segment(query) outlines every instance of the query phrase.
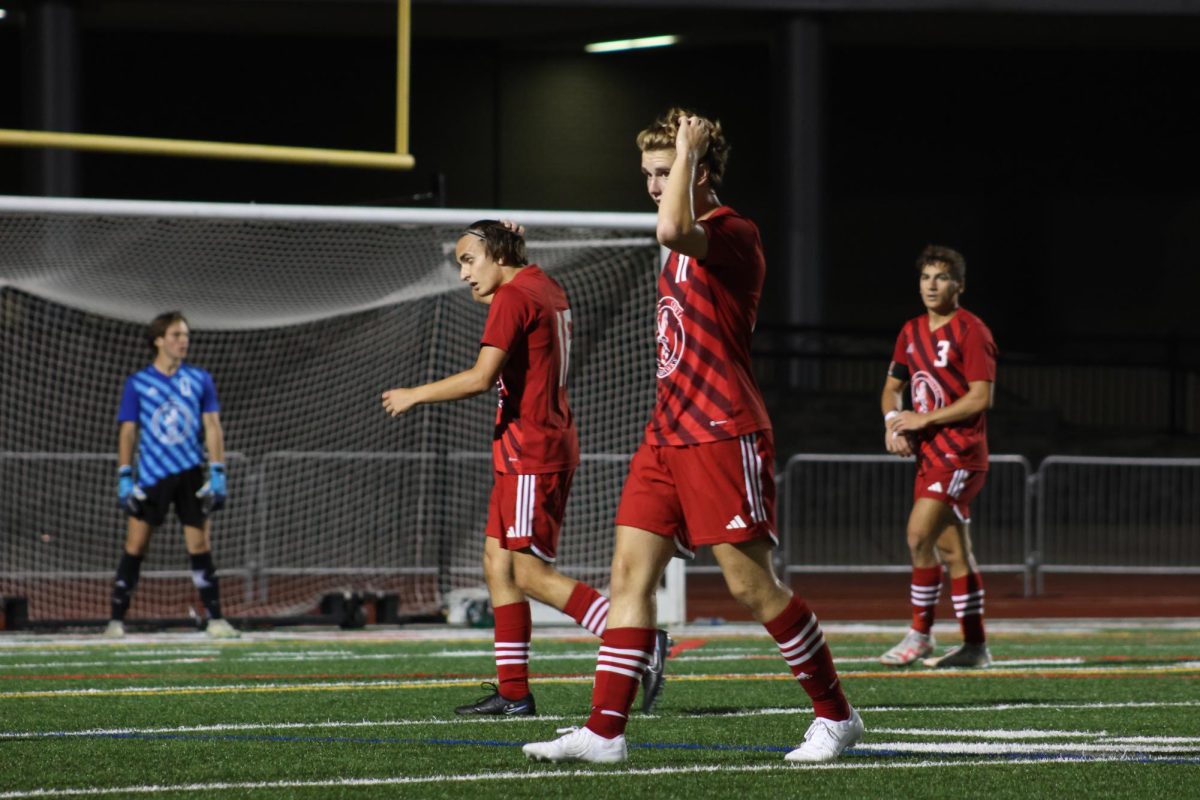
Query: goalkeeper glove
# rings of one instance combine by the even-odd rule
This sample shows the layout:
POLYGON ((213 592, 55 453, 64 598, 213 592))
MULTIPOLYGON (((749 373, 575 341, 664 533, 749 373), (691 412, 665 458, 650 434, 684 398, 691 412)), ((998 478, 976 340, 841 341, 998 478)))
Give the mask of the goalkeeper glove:
POLYGON ((209 511, 216 511, 223 507, 226 499, 226 478, 224 464, 214 462, 209 465, 209 479, 195 495, 199 498, 209 500, 209 511))
POLYGON ((136 484, 133 478, 133 471, 130 465, 118 467, 118 508, 131 516, 138 518, 142 518, 146 496, 136 484))

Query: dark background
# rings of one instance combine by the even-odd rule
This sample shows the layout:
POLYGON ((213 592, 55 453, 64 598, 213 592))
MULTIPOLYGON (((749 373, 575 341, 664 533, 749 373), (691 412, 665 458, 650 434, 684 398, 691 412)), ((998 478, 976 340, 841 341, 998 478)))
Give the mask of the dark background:
MULTIPOLYGON (((784 92, 781 28, 802 5, 818 26, 824 50, 819 123, 823 168, 819 258, 821 326, 889 335, 920 310, 912 260, 931 240, 960 248, 969 261, 965 305, 989 322, 1006 357, 1029 361, 1068 358, 1082 364, 1116 358, 1177 370, 1186 384, 1198 370, 1200 274, 1200 3, 1047 2, 1072 13, 1028 13, 1037 3, 993 3, 1025 10, 993 14, 981 3, 894 3, 940 11, 884 12, 873 2, 769 3, 636 4, 414 0, 410 146, 417 168, 408 173, 80 153, 74 194, 91 197, 339 204, 429 205, 511 209, 652 211, 638 171, 634 134, 669 104, 685 104, 722 120, 734 149, 722 198, 760 222, 771 270, 761 320, 767 326, 794 321, 785 287, 791 264, 784 243, 787 151, 779 140, 790 98, 784 92), (612 55, 586 55, 581 45, 600 38, 681 33, 677 47, 612 55), (1104 13, 1116 6, 1146 13, 1104 13)), ((391 2, 64 1, 77 23, 78 131, 387 151, 394 145, 395 12, 391 2)), ((0 41, 0 127, 36 127, 34 65, 30 56, 33 3, 9 3, 0 41)), ((35 152, 0 148, 0 194, 41 194, 35 152)), ((1196 448, 1186 407, 1169 433, 1196 448)), ((1184 388, 1177 401, 1194 406, 1198 393, 1184 388)))

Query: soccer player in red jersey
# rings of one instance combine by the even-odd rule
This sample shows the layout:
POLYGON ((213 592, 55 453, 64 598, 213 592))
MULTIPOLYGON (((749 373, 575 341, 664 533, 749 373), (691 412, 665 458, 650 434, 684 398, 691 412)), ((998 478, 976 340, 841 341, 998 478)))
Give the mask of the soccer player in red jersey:
POLYGON ((529 264, 521 231, 500 221, 482 220, 468 227, 455 245, 461 279, 470 285, 474 298, 490 306, 477 360, 471 368, 432 383, 412 388, 398 388, 382 393, 383 408, 396 417, 419 404, 452 401, 478 395, 499 384, 499 400, 493 444, 494 484, 489 503, 483 566, 495 618, 495 657, 499 685, 487 684, 493 694, 455 709, 461 715, 536 715, 534 699, 527 682, 532 625, 528 596, 557 608, 598 637, 604 632, 610 601, 588 585, 559 574, 553 567, 568 494, 579 459, 578 437, 566 388, 572 328, 571 311, 564 289, 536 265, 529 264))
POLYGON ((656 405, 643 440, 632 460, 617 514, 609 624, 598 655, 591 714, 585 726, 552 741, 527 744, 523 750, 530 759, 548 761, 620 762, 628 757, 624 732, 640 675, 651 665, 655 631, 655 590, 670 558, 710 546, 731 592, 772 635, 792 673, 811 698, 816 716, 801 745, 787 754, 788 761, 813 762, 833 760, 863 735, 862 720, 845 699, 816 615, 775 576, 771 553, 777 542, 774 520, 773 446, 771 424, 750 367, 750 344, 765 274, 765 263, 757 226, 717 199, 729 149, 720 124, 675 108, 636 137, 648 191, 658 208, 657 239, 672 252, 659 276, 656 324, 658 345, 656 405))
POLYGON ((958 305, 965 286, 965 259, 950 247, 926 246, 917 261, 920 295, 927 312, 907 322, 899 335, 881 397, 887 451, 903 456, 916 455, 918 468, 906 534, 913 565, 911 587, 912 628, 902 641, 879 658, 883 664, 901 666, 920 659, 930 667, 984 667, 991 663, 983 624, 984 586, 972 553, 968 529, 971 501, 983 486, 988 468, 985 412, 993 405, 996 347, 990 329, 976 316, 958 305), (935 646, 931 628, 943 578, 943 563, 950 573, 953 602, 964 642, 940 657, 930 657, 935 646), (906 385, 910 386, 914 410, 903 410, 902 394, 906 385))

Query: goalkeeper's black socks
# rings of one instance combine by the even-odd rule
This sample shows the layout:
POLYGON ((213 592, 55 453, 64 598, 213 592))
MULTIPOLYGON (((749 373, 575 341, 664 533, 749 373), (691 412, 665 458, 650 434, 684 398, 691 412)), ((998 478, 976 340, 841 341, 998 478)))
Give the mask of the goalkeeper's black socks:
POLYGON ((111 602, 111 620, 123 620, 131 602, 132 596, 139 580, 142 558, 123 551, 117 569, 114 581, 111 602))
POLYGON ((197 589, 202 603, 210 619, 221 619, 218 579, 215 574, 216 571, 211 552, 206 552, 197 554, 189 554, 193 582, 197 589))

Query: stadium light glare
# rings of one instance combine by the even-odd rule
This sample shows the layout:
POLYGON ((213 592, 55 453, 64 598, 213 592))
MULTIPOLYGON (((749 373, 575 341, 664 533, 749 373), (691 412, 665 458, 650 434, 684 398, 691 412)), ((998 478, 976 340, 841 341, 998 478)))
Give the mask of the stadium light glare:
POLYGON ((6 9, 2 8, 0 8, 0 20, 2 20, 6 18, 8 13, 6 9))
POLYGON ((583 48, 589 53, 604 53, 619 52, 629 50, 669 46, 678 43, 679 37, 675 35, 660 35, 654 36, 590 43, 583 48))

